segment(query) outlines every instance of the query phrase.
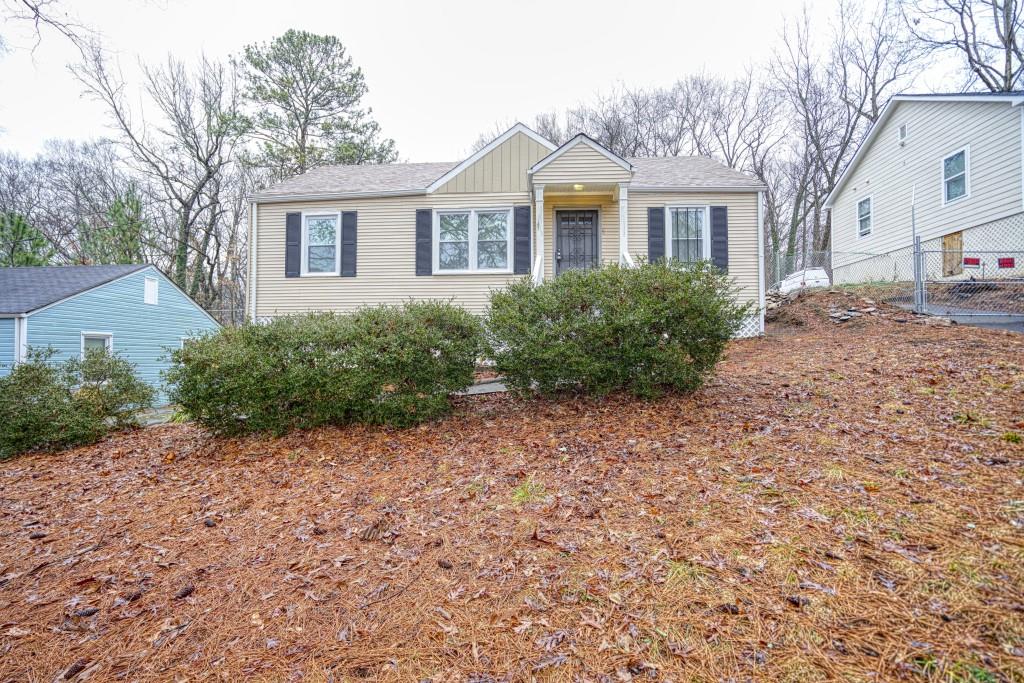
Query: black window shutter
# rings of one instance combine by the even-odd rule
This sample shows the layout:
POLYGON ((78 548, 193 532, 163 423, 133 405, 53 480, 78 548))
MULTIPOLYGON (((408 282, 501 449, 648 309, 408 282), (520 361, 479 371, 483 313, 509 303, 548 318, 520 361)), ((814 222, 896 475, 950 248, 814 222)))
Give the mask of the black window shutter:
POLYGON ((515 206, 514 211, 514 242, 513 246, 514 260, 513 273, 518 274, 528 274, 531 269, 531 206, 515 206))
POLYGON ((650 207, 648 210, 648 262, 653 263, 665 258, 666 253, 665 234, 665 209, 662 207, 650 207))
POLYGON ((341 239, 341 262, 340 275, 343 277, 355 277, 357 260, 356 258, 357 250, 357 212, 342 212, 341 239))
POLYGON ((711 206, 710 210, 711 230, 711 261, 715 266, 724 271, 728 272, 728 212, 726 206, 711 206))
POLYGON ((416 239, 415 248, 416 272, 417 276, 432 274, 432 209, 418 209, 416 213, 416 239))
POLYGON ((285 277, 299 277, 301 270, 301 230, 302 216, 300 212, 286 214, 286 232, 285 277))

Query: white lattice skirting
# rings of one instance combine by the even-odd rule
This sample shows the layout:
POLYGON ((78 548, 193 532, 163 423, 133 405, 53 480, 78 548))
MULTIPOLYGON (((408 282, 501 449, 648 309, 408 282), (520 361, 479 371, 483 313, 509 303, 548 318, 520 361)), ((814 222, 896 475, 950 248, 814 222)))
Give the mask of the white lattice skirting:
POLYGON ((759 336, 762 332, 762 313, 759 312, 746 318, 734 337, 738 338, 746 338, 759 336))

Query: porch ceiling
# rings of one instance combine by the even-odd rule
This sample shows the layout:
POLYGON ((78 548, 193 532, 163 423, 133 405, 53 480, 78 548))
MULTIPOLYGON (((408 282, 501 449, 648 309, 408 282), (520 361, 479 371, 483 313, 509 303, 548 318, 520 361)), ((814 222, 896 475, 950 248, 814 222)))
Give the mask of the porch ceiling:
POLYGON ((619 184, 615 183, 590 183, 582 181, 579 183, 566 183, 544 184, 544 194, 546 198, 553 195, 571 195, 578 196, 601 195, 609 195, 613 197, 617 197, 619 184))

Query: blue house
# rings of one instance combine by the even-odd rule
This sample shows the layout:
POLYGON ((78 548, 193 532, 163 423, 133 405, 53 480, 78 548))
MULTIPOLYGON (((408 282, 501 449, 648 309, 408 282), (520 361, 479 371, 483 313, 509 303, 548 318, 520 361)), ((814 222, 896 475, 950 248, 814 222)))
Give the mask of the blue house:
POLYGON ((55 361, 81 356, 88 348, 102 348, 120 355, 135 364, 138 376, 158 390, 158 404, 165 400, 160 374, 169 364, 168 349, 179 348, 188 338, 219 329, 219 324, 153 265, 58 266, 0 268, 0 376, 8 374, 13 365, 24 358, 28 348, 52 348, 56 350, 55 361))

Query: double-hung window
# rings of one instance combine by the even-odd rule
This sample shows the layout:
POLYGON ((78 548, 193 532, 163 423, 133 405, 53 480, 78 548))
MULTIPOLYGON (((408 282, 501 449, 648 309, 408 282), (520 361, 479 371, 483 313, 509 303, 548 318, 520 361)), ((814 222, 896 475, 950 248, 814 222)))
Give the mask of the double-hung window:
POLYGON ((945 158, 942 163, 943 171, 943 181, 944 203, 948 203, 967 196, 969 192, 968 178, 969 164, 969 157, 968 150, 964 148, 945 158))
POLYGON ((710 260, 710 245, 708 207, 704 206, 694 207, 671 207, 667 208, 669 232, 666 242, 667 248, 667 257, 685 263, 692 263, 702 260, 710 260))
POLYGON ((434 211, 434 271, 440 273, 497 272, 501 273, 510 272, 512 256, 512 210, 508 208, 496 209, 444 210, 434 211))
POLYGON ((858 233, 859 237, 865 237, 871 234, 872 230, 873 215, 872 210, 872 198, 868 197, 858 201, 857 207, 858 233))
POLYGON ((340 258, 339 217, 338 213, 324 213, 322 214, 307 214, 303 216, 301 268, 303 275, 337 275, 340 258))
POLYGON ((87 352, 94 350, 99 350, 108 353, 112 353, 113 339, 113 334, 104 332, 81 332, 81 354, 83 358, 87 352))

